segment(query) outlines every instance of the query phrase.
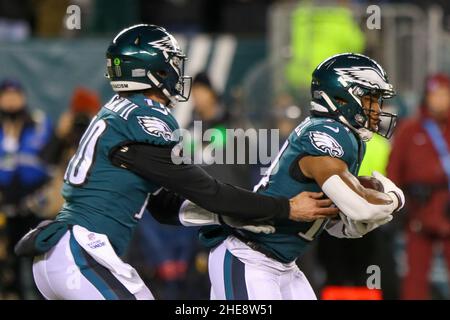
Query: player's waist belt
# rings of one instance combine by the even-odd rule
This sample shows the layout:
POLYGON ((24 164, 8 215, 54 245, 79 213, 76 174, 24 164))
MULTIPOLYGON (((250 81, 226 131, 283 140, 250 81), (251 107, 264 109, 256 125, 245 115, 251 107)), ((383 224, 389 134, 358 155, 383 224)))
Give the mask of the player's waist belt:
POLYGON ((232 235, 248 246, 252 249, 259 252, 263 254, 269 258, 279 261, 279 258, 273 253, 267 249, 265 248, 260 244, 254 241, 249 239, 246 235, 239 230, 233 229, 232 231, 232 235))

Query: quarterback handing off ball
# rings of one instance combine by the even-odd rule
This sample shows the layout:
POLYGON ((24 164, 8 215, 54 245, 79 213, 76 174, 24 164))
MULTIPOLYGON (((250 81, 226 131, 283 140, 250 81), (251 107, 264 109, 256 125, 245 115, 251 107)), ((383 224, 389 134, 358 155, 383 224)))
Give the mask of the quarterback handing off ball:
POLYGON ((361 176, 357 177, 362 186, 368 189, 372 189, 380 192, 384 192, 384 188, 381 182, 377 179, 373 177, 369 176, 361 176))

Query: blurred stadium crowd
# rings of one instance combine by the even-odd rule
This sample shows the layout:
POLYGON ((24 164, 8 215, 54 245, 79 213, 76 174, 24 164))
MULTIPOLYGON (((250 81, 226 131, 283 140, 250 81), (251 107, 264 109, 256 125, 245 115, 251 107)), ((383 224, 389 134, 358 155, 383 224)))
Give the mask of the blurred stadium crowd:
MULTIPOLYGON (((186 128, 192 129, 193 120, 202 120, 203 129, 216 128, 223 132, 228 128, 278 128, 282 142, 298 123, 307 116, 310 74, 318 62, 335 53, 356 52, 368 54, 382 63, 387 62, 387 73, 392 76, 399 95, 383 107, 397 112, 400 122, 391 142, 377 136, 370 142, 360 175, 370 175, 373 169, 384 173, 405 190, 408 205, 393 222, 358 240, 335 239, 324 233, 310 252, 298 262, 319 296, 324 299, 449 299, 450 241, 450 208, 449 183, 445 168, 450 160, 441 155, 433 137, 424 129, 423 122, 430 118, 437 122, 446 142, 450 146, 450 79, 446 72, 450 71, 450 64, 437 57, 434 63, 409 59, 414 42, 405 51, 379 46, 390 30, 370 30, 359 13, 371 4, 367 1, 358 1, 190 0, 77 0, 0 0, 0 299, 40 299, 31 277, 31 261, 13 256, 13 246, 22 235, 39 221, 56 216, 63 202, 60 192, 66 165, 91 119, 112 94, 101 74, 85 74, 91 66, 72 43, 106 49, 107 39, 125 26, 141 22, 158 24, 184 37, 191 65, 188 69, 194 78, 190 103, 178 105, 175 113, 186 128), (81 30, 65 29, 66 8, 72 3, 81 7, 81 30), (381 269, 381 290, 367 290, 368 267, 376 265, 381 269), (277 28, 275 13, 282 12, 288 19, 289 36, 281 35, 284 27, 277 28), (76 54, 69 59, 50 60, 43 64, 35 61, 48 54, 70 55, 72 49, 76 54), (215 50, 205 50, 212 44, 197 36, 213 39, 226 34, 234 41, 215 43, 215 50), (419 76, 420 84, 407 82, 411 66, 425 70, 419 76), (399 50, 405 71, 389 63, 399 50), (273 48, 282 37, 288 37, 281 47, 273 48), (63 95, 57 92, 59 84, 69 94, 63 95)), ((207 251, 198 245, 196 229, 160 225, 148 214, 143 217, 126 260, 135 266, 157 299, 209 299, 209 288, 207 251)), ((434 20, 430 12, 438 12, 440 18, 431 31, 438 30, 444 40, 450 29, 450 3, 446 1, 387 1, 379 1, 382 10, 400 5, 428 17, 431 26, 434 20)), ((259 165, 216 165, 205 166, 206 170, 223 181, 250 189, 261 179, 259 165)), ((191 146, 194 153, 200 153, 206 144, 191 146)), ((223 137, 214 141, 222 146, 227 142, 223 137)), ((425 59, 433 60, 429 49, 425 59)), ((101 62, 104 57, 100 52, 96 60, 101 62)), ((105 69, 104 61, 97 69, 105 69)))

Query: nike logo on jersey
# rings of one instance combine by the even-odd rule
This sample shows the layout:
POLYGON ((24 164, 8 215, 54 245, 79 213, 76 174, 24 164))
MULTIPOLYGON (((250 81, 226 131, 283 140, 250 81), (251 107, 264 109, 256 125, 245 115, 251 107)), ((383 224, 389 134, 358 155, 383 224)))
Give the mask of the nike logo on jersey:
POLYGON ((328 128, 334 132, 336 133, 340 133, 339 132, 340 129, 338 128, 336 128, 328 126, 325 125, 324 127, 328 128))

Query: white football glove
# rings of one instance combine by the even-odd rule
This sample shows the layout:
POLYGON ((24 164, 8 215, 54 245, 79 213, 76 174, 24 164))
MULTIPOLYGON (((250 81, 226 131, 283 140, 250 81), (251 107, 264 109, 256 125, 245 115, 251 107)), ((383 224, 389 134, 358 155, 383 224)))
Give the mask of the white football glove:
POLYGON ((380 226, 385 224, 391 221, 394 216, 390 215, 385 218, 380 219, 366 222, 358 221, 354 221, 350 219, 346 216, 342 214, 341 218, 345 226, 345 233, 350 237, 361 237, 380 226))
POLYGON ((242 229, 255 233, 262 233, 269 234, 275 232, 275 227, 267 224, 257 224, 253 225, 246 221, 226 216, 220 216, 207 210, 200 207, 188 200, 185 200, 180 208, 179 215, 179 219, 182 225, 187 226, 195 226, 218 225, 224 224, 228 225, 233 228, 242 229))
POLYGON ((396 205, 395 207, 397 208, 394 212, 398 211, 403 208, 403 207, 405 203, 405 197, 403 191, 399 188, 389 179, 377 171, 373 171, 371 175, 382 183, 384 189, 384 193, 388 194, 392 199, 396 205))
POLYGON ((351 219, 341 212, 339 212, 340 220, 336 221, 331 220, 327 225, 325 229, 331 235, 338 238, 360 238, 369 232, 372 231, 380 226, 385 224, 391 221, 393 217, 390 215, 384 218, 377 220, 367 221, 369 222, 356 221, 351 219))

